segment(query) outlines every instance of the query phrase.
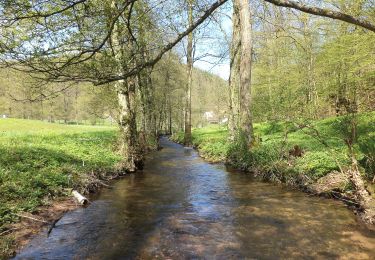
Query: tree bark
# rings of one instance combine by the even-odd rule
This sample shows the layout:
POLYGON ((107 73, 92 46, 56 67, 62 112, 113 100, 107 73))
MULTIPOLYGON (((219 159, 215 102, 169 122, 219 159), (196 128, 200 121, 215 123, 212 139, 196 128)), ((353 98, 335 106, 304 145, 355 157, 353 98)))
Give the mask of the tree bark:
POLYGON ((139 150, 137 129, 136 120, 135 106, 136 94, 135 95, 136 77, 132 77, 127 79, 127 81, 120 81, 115 84, 117 92, 119 107, 120 111, 119 116, 119 124, 121 132, 121 144, 120 151, 124 158, 124 162, 123 166, 127 171, 132 172, 136 171, 140 166, 143 158, 139 150))
POLYGON ((251 16, 250 9, 249 0, 234 0, 238 6, 239 10, 240 38, 241 45, 240 50, 241 50, 240 57, 240 73, 239 77, 240 83, 240 110, 239 115, 240 133, 245 139, 246 143, 250 146, 253 140, 253 127, 252 122, 251 99, 251 77, 252 55, 252 39, 251 16))
POLYGON ((230 53, 231 57, 230 64, 229 90, 229 119, 228 123, 229 133, 229 140, 234 141, 235 137, 238 132, 239 121, 238 120, 239 115, 240 93, 239 91, 240 87, 239 77, 240 73, 240 59, 241 49, 240 51, 241 43, 240 32, 241 30, 239 16, 239 7, 237 1, 233 1, 233 9, 232 20, 233 26, 231 48, 230 53))
MULTIPOLYGON (((120 80, 115 83, 115 89, 116 89, 119 107, 119 117, 118 121, 121 133, 121 140, 120 151, 123 157, 123 168, 129 172, 133 172, 142 167, 142 163, 143 159, 139 149, 136 116, 136 87, 139 83, 137 79, 137 75, 126 78, 126 80, 120 80)), ((116 23, 111 39, 118 72, 119 75, 123 74, 126 70, 125 64, 127 63, 125 53, 134 53, 134 42, 130 41, 127 47, 120 43, 123 36, 120 26, 116 23)), ((116 13, 116 1, 111 1, 111 9, 116 13)))
MULTIPOLYGON (((157 135, 156 124, 154 123, 155 103, 155 91, 151 75, 153 70, 153 66, 146 68, 138 74, 139 80, 139 92, 141 107, 140 111, 141 113, 141 120, 140 141, 139 139, 140 145, 143 151, 153 150, 156 149, 157 135)), ((152 25, 150 18, 147 14, 149 7, 145 1, 138 1, 134 7, 135 13, 139 13, 144 14, 141 20, 137 19, 135 23, 136 28, 132 30, 137 32, 137 41, 138 51, 141 55, 141 61, 150 59, 150 53, 147 49, 147 43, 150 39, 147 31, 152 25)))
MULTIPOLYGON (((188 35, 187 50, 187 80, 185 103, 185 124, 184 139, 184 143, 186 146, 190 146, 192 142, 191 127, 191 92, 192 84, 193 62, 193 34, 191 31, 188 35)), ((189 27, 193 25, 193 0, 188 0, 188 19, 189 27)))
POLYGON ((172 110, 171 97, 169 94, 168 99, 168 104, 169 116, 168 121, 169 119, 168 126, 168 134, 171 135, 172 135, 172 110))

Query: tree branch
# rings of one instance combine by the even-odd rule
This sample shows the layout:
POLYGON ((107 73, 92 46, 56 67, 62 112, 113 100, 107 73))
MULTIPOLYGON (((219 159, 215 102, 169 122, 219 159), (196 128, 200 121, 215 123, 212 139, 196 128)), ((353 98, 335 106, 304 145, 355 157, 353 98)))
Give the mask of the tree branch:
POLYGON ((75 7, 77 5, 85 3, 88 0, 78 0, 77 2, 73 2, 69 5, 58 10, 48 13, 44 13, 36 11, 36 12, 29 15, 23 16, 16 16, 12 19, 0 19, 2 20, 15 21, 33 18, 45 18, 53 16, 64 12, 75 7))
POLYGON ((355 17, 348 14, 336 11, 321 8, 309 6, 294 1, 282 0, 263 0, 278 6, 296 9, 303 12, 311 14, 330 18, 343 21, 349 23, 365 28, 375 33, 375 25, 368 21, 364 19, 355 17))
POLYGON ((161 49, 156 57, 148 61, 138 65, 128 72, 122 75, 108 78, 101 80, 95 83, 95 85, 100 85, 120 80, 122 80, 135 75, 145 68, 155 65, 163 56, 167 52, 171 49, 177 44, 186 36, 190 33, 201 24, 219 7, 229 0, 218 0, 213 4, 212 4, 210 8, 205 11, 203 15, 190 26, 183 32, 178 35, 174 40, 166 45, 161 49))

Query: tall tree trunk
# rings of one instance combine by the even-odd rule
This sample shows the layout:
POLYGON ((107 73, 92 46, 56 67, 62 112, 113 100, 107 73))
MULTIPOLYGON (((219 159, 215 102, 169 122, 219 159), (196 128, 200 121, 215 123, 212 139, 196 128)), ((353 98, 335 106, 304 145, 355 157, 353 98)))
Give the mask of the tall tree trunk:
MULTIPOLYGON (((168 127, 167 132, 168 134, 172 134, 172 115, 171 94, 169 94, 168 97, 164 97, 166 98, 165 103, 166 101, 166 109, 168 109, 168 114, 167 121, 168 119, 167 125, 168 127)), ((166 69, 165 72, 165 80, 164 85, 166 88, 167 89, 163 91, 170 91, 171 87, 170 81, 171 77, 170 78, 170 73, 169 69, 166 69)))
MULTIPOLYGON (((141 123, 141 127, 140 132, 142 132, 140 143, 141 147, 145 150, 152 149, 157 149, 150 144, 156 144, 157 138, 156 130, 154 122, 153 123, 154 118, 153 114, 155 113, 154 88, 151 77, 152 69, 145 69, 145 71, 141 73, 138 78, 140 83, 139 88, 139 99, 141 104, 140 111, 141 123)), ((146 57, 146 55, 143 56, 146 57)))
POLYGON ((230 97, 231 121, 229 126, 232 138, 238 132, 244 137, 247 145, 250 145, 253 139, 252 113, 251 110, 251 75, 252 55, 251 22, 251 15, 250 11, 249 0, 233 0, 233 40, 231 48, 231 58, 230 97))
MULTIPOLYGON (((123 157, 123 168, 129 172, 133 172, 142 167, 143 158, 139 148, 136 118, 136 87, 139 83, 136 76, 132 76, 125 80, 120 80, 115 83, 115 88, 117 93, 119 108, 119 120, 118 120, 121 133, 121 142, 120 151, 123 157)), ((122 43, 123 32, 117 23, 114 28, 111 40, 115 58, 117 64, 118 74, 121 75, 126 69, 127 59, 125 56, 126 53, 131 54, 128 56, 133 56, 134 52, 135 44, 131 39, 126 47, 122 43)), ((111 8, 114 13, 118 12, 116 6, 116 2, 115 0, 111 2, 111 8)))
POLYGON ((168 130, 168 134, 171 135, 172 135, 172 108, 171 99, 171 95, 168 95, 168 105, 169 115, 168 130))
MULTIPOLYGON (((154 118, 153 114, 155 113, 155 102, 154 98, 155 94, 155 91, 151 76, 154 67, 148 67, 139 73, 139 86, 141 109, 141 128, 142 136, 140 136, 140 143, 141 147, 145 150, 151 149, 155 149, 158 147, 154 146, 157 142, 157 133, 154 122, 153 123, 154 118)), ((147 30, 151 26, 151 22, 148 16, 144 14, 143 19, 135 21, 136 30, 133 30, 138 32, 137 42, 138 50, 141 54, 142 60, 150 60, 150 54, 148 50, 146 45, 149 40, 147 30)), ((147 13, 148 8, 146 1, 138 1, 134 7, 135 13, 139 13, 142 14, 147 13)))
MULTIPOLYGON (((186 94, 185 107, 185 125, 184 140, 184 144, 188 146, 191 145, 192 141, 191 130, 191 92, 192 84, 193 62, 193 34, 192 32, 188 34, 187 53, 187 84, 186 91, 185 96, 186 94)), ((188 20, 189 26, 192 26, 193 22, 193 0, 188 0, 188 20)))
POLYGON ((240 125, 241 133, 245 137, 247 144, 251 144, 253 137, 252 113, 251 108, 251 77, 252 55, 252 39, 251 16, 250 9, 249 0, 235 0, 239 2, 240 26, 241 30, 240 34, 241 40, 240 72, 240 94, 241 98, 240 103, 240 125))
POLYGON ((230 141, 234 141, 235 137, 238 132, 239 121, 238 120, 239 115, 240 91, 239 93, 240 85, 239 79, 240 69, 240 64, 241 40, 240 35, 241 27, 240 29, 239 11, 239 7, 237 2, 233 0, 233 13, 232 17, 233 27, 231 47, 230 54, 231 58, 230 63, 229 91, 229 120, 228 124, 229 132, 229 137, 230 141))
MULTIPOLYGON (((147 134, 154 142, 156 145, 158 139, 156 125, 155 118, 154 113, 155 115, 155 106, 156 108, 155 101, 155 88, 152 81, 151 74, 152 69, 150 69, 147 76, 146 81, 148 83, 146 83, 148 87, 147 98, 148 109, 146 113, 147 117, 146 124, 147 134)), ((158 147, 153 147, 154 150, 158 147)))
POLYGON ((115 87, 116 87, 119 106, 119 124, 121 132, 121 144, 120 151, 124 158, 124 162, 123 166, 127 171, 132 172, 136 171, 141 165, 143 159, 140 153, 138 142, 138 138, 136 121, 135 104, 136 96, 135 91, 136 83, 136 77, 132 77, 123 82, 123 80, 116 82, 115 87))

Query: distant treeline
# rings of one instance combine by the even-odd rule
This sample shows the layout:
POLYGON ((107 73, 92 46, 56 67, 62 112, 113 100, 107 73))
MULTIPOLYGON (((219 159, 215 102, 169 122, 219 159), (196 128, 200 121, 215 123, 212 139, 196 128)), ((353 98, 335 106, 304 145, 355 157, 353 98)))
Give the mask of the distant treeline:
MULTIPOLYGON (((60 83, 40 84, 25 73, 2 69, 0 73, 0 115, 13 118, 31 119, 70 124, 107 124, 116 123, 118 116, 118 112, 116 92, 113 85, 94 86, 88 83, 60 83)), ((184 65, 179 63, 177 59, 165 59, 154 70, 152 77, 156 90, 156 95, 160 101, 158 114, 165 128, 168 128, 169 116, 172 117, 173 128, 183 128, 183 98, 186 75, 184 65), (166 106, 170 101, 171 105, 166 106)), ((219 77, 195 68, 193 75, 192 112, 193 126, 208 124, 203 116, 206 111, 211 111, 223 118, 226 112, 227 94, 227 82, 219 77)))

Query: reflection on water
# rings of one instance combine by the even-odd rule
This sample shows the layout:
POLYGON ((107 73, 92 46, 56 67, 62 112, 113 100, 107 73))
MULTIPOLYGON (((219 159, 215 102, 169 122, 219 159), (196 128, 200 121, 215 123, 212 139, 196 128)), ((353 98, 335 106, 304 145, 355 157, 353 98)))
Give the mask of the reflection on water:
POLYGON ((282 258, 319 258, 375 259, 375 233, 367 230, 356 222, 355 216, 340 203, 315 197, 309 197, 305 194, 267 183, 253 181, 250 176, 239 172, 227 171, 224 166, 208 164, 198 157, 196 152, 162 139, 163 150, 150 155, 143 172, 128 176, 114 184, 114 189, 103 191, 98 198, 86 209, 79 209, 65 215, 57 224, 48 238, 44 233, 35 238, 25 250, 18 255, 17 259, 145 259, 158 258, 181 259, 212 259, 255 258, 259 259, 282 258))

